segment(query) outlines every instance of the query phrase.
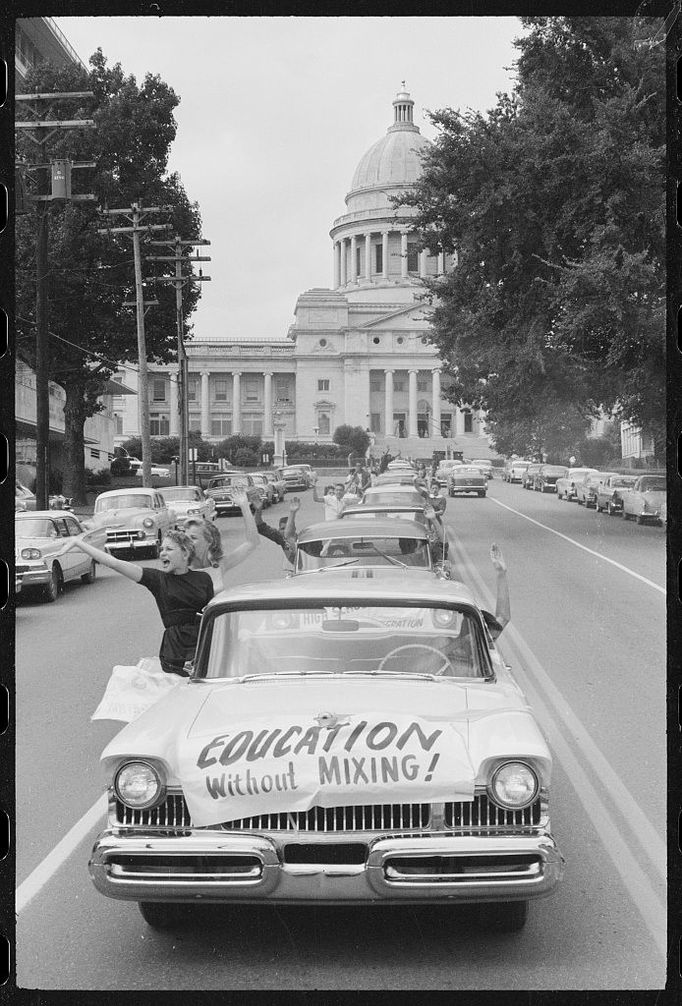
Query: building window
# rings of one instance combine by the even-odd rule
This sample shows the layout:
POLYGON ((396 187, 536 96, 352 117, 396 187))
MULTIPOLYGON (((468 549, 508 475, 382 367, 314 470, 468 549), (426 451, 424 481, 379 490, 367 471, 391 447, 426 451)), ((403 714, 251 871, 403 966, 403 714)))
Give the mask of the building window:
POLYGON ((430 389, 430 383, 429 379, 426 375, 418 374, 417 379, 417 391, 422 392, 428 392, 430 389))
POLYGON ((330 417, 328 413, 318 413, 318 431, 320 435, 325 435, 325 436, 330 434, 330 417))
POLYGON ((408 272, 418 272, 419 266, 419 256, 417 243, 412 242, 408 242, 407 249, 407 266, 408 272))
POLYGON ((232 425, 230 419, 213 419, 211 422, 211 436, 216 437, 225 437, 230 435, 232 425))
POLYGON ((250 379, 245 381, 245 387, 246 391, 245 400, 247 402, 260 402, 259 383, 257 379, 250 379))
POLYGON ((398 379, 394 378, 394 392, 404 392, 405 388, 405 383, 404 379, 398 379))
POLYGON ((370 431, 376 434, 381 433, 381 413, 371 413, 370 418, 370 431))
POLYGON ((356 247, 356 276, 360 276, 362 271, 361 268, 362 261, 361 254, 362 250, 361 247, 356 247))
POLYGON ((378 243, 375 247, 375 270, 378 274, 383 272, 383 245, 378 243))
POLYGON ((319 379, 317 383, 318 391, 330 391, 330 379, 319 379))
POLYGON ((188 375, 187 397, 189 402, 195 402, 197 399, 197 393, 198 379, 196 375, 188 375))
POLYGON ((382 391, 382 382, 380 377, 370 377, 370 392, 378 392, 382 391))
POLYGON ((115 430, 115 435, 123 435, 123 417, 118 414, 114 414, 115 430))
POLYGON ((263 422, 261 418, 246 418, 242 417, 242 431, 243 435, 258 436, 262 435, 263 422))
POLYGON ((473 417, 471 411, 463 411, 464 423, 464 432, 469 433, 473 432, 473 417))
POLYGON ((158 402, 166 402, 166 381, 163 379, 155 378, 153 381, 153 401, 158 402))
POLYGON ((169 415, 152 415, 150 418, 150 434, 153 436, 169 436, 169 415))
POLYGON ((201 432, 201 422, 200 417, 189 417, 189 431, 194 432, 201 432))
POLYGON ((451 414, 441 414, 441 436, 445 438, 450 438, 452 434, 452 418, 451 414))
POLYGON ((214 400, 226 402, 228 394, 228 381, 224 379, 216 379, 214 385, 214 400))

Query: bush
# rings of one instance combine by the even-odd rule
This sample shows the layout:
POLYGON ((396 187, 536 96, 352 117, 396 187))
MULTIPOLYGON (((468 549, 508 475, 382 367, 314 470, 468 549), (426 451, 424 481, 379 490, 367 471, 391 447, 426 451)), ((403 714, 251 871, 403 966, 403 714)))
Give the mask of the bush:
POLYGON ((366 430, 359 426, 353 427, 347 424, 343 424, 335 429, 333 436, 333 441, 345 450, 346 455, 351 454, 364 457, 370 444, 370 437, 366 430))
POLYGON ((238 467, 253 467, 257 466, 260 460, 260 453, 246 447, 241 447, 232 455, 234 464, 238 467))
MULTIPOLYGON (((105 469, 94 471, 86 466, 84 472, 86 485, 90 486, 97 485, 111 485, 111 472, 105 469)), ((116 460, 121 460, 115 458, 112 462, 112 470, 116 460)))

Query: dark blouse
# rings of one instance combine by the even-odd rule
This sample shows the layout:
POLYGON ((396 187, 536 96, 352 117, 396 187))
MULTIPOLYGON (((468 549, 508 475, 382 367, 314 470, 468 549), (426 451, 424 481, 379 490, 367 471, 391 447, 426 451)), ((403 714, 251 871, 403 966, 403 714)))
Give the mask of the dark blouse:
POLYGON ((210 576, 207 572, 191 570, 184 574, 172 574, 146 567, 139 582, 153 594, 165 628, 159 654, 162 669, 166 672, 188 676, 184 670, 184 662, 193 658, 198 636, 199 614, 213 596, 213 584, 210 576))

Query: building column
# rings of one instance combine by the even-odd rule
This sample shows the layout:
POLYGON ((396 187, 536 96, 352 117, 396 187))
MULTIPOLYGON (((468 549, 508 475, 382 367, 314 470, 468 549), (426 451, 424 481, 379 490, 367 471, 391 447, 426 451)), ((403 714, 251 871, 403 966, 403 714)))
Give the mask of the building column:
POLYGON ((357 263, 357 243, 356 236, 352 234, 350 241, 350 281, 356 283, 358 278, 357 263))
POLYGON ((343 288, 347 283, 346 254, 346 239, 342 238, 339 242, 340 252, 340 284, 343 288))
POLYGON ((408 236, 406 232, 402 232, 400 236, 401 240, 401 250, 400 254, 401 272, 401 278, 403 279, 407 278, 408 274, 407 245, 408 247, 408 236))
POLYGON ((264 414, 263 435, 268 438, 273 436, 272 394, 272 372, 264 372, 264 414))
POLYGON ((201 371, 201 431, 202 437, 207 438, 210 436, 210 422, 209 399, 209 372, 201 371))
POLYGON ((233 385, 232 418, 232 434, 241 433, 241 391, 240 382, 241 372, 233 372, 233 385))
POLYGON ((169 406, 170 410, 169 419, 169 436, 177 436, 179 432, 178 394, 178 389, 177 374, 171 374, 169 382, 169 406))
POLYGON ((422 279, 427 278, 427 262, 428 254, 427 250, 421 250, 419 258, 419 274, 422 279))
POLYGON ((393 396, 393 378, 394 370, 384 370, 385 378, 385 435, 392 438, 394 434, 393 425, 393 413, 394 409, 393 396))
POLYGON ((438 275, 442 275, 445 271, 444 266, 444 261, 445 259, 444 254, 442 251, 438 253, 437 268, 438 275))
POLYGON ((408 373, 409 380, 408 413, 408 437, 418 437, 417 412, 417 369, 410 369, 408 373))
POLYGON ((365 236, 365 278, 367 282, 371 282, 371 233, 367 233, 365 236))
POLYGON ((386 231, 382 233, 382 277, 387 280, 389 275, 389 233, 386 231))
POLYGON ((431 429, 428 434, 431 436, 441 436, 441 392, 440 379, 441 373, 439 369, 432 371, 432 420, 431 429))
POLYGON ((335 240, 333 247, 333 249, 334 290, 338 288, 340 284, 340 243, 335 240))

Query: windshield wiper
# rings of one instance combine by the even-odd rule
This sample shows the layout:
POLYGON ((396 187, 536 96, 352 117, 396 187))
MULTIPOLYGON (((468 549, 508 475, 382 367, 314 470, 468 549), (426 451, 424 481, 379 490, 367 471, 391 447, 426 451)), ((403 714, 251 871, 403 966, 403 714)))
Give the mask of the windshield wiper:
POLYGON ((350 670, 342 672, 345 676, 382 676, 404 678, 409 677, 437 681, 444 680, 442 676, 424 672, 394 672, 375 669, 370 671, 350 670))
POLYGON ((389 555, 379 549, 372 542, 371 546, 374 551, 372 554, 376 554, 381 556, 387 559, 390 563, 404 568, 408 568, 407 564, 401 561, 396 558, 389 555))
POLYGON ((352 558, 340 563, 326 565, 313 569, 303 570, 299 571, 297 575, 304 573, 306 574, 311 573, 318 573, 330 569, 343 567, 357 562, 359 558, 352 558))

